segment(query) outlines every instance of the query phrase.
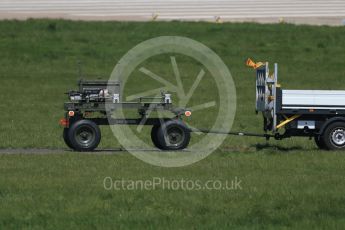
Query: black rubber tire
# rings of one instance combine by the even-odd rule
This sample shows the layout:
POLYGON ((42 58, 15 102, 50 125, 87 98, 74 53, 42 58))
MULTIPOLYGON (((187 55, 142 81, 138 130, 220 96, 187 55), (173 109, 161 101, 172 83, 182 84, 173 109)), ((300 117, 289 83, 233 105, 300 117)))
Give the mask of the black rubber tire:
POLYGON ((182 121, 178 120, 169 120, 161 125, 158 129, 157 134, 157 140, 161 149, 166 150, 173 151, 185 149, 188 145, 191 137, 189 129, 187 127, 182 121), (177 143, 172 143, 176 137, 180 139, 177 143), (165 134, 167 134, 167 138, 165 138, 165 134))
POLYGON ((69 141, 71 145, 74 150, 82 152, 85 151, 93 151, 99 145, 101 138, 101 132, 97 124, 92 121, 88 120, 84 119, 86 120, 80 120, 72 124, 68 130, 68 134, 67 136, 69 141))
POLYGON ((160 127, 160 125, 154 125, 151 130, 151 139, 154 146, 160 149, 162 149, 162 147, 159 142, 158 139, 158 130, 160 127))
POLYGON ((74 149, 70 142, 68 138, 68 133, 69 129, 68 128, 64 128, 63 133, 63 138, 65 143, 69 148, 74 149))
POLYGON ((326 149, 331 150, 345 150, 345 142, 341 144, 337 144, 333 139, 333 135, 336 130, 343 130, 345 133, 345 122, 335 122, 330 124, 326 127, 326 128, 323 135, 322 136, 322 141, 324 142, 326 149))
POLYGON ((321 135, 317 135, 313 137, 315 138, 314 139, 315 143, 319 149, 323 150, 327 150, 327 148, 323 140, 323 137, 321 135))

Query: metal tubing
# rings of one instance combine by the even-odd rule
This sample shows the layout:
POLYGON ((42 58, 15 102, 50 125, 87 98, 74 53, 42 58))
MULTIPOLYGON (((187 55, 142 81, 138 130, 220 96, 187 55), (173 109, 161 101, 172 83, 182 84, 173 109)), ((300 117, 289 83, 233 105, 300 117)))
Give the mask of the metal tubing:
POLYGON ((227 135, 244 136, 261 137, 267 138, 274 137, 274 135, 270 134, 258 134, 254 133, 236 132, 227 132, 215 130, 199 129, 190 129, 191 132, 202 133, 222 134, 227 135))

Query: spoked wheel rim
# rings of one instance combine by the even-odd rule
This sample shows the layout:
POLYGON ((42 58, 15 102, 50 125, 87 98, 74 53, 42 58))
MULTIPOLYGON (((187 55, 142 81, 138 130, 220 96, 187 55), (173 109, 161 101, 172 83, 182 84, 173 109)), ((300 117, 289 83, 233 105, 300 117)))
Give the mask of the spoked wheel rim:
POLYGON ((333 130, 331 134, 330 138, 333 144, 335 144, 337 146, 344 146, 345 144, 345 132, 344 128, 337 128, 333 130))
POLYGON ((167 130, 167 139, 170 145, 175 146, 181 146, 179 145, 183 144, 185 137, 185 133, 183 129, 179 127, 172 127, 167 130))
POLYGON ((87 126, 83 126, 79 128, 78 128, 75 133, 75 139, 80 145, 85 146, 90 146, 94 141, 96 137, 95 138, 95 133, 93 129, 87 126))

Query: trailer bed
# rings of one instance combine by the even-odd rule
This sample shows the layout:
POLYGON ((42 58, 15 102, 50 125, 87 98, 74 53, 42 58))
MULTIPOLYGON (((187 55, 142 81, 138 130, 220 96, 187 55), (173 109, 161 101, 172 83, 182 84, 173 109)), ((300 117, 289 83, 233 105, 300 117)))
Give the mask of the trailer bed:
POLYGON ((339 90, 282 90, 282 109, 307 109, 328 110, 345 110, 345 91, 339 90))

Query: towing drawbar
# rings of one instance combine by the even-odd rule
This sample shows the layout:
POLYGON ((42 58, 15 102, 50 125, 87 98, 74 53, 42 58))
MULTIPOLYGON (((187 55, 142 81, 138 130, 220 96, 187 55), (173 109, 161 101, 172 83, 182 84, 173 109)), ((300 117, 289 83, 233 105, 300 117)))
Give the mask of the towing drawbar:
POLYGON ((193 129, 188 129, 191 131, 189 132, 201 133, 205 133, 220 134, 229 135, 240 136, 244 136, 261 137, 265 138, 268 140, 272 137, 277 138, 275 139, 280 139, 280 135, 264 134, 251 133, 241 132, 228 132, 215 130, 199 129, 191 128, 193 129))

